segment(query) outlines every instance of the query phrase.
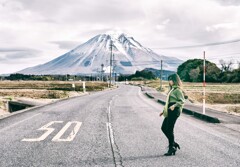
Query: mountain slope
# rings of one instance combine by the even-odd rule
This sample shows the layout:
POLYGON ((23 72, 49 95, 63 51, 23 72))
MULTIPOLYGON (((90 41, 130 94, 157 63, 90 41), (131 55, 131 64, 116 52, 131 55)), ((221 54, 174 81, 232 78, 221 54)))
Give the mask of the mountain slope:
POLYGON ((104 66, 105 73, 109 73, 110 61, 110 54, 112 48, 113 58, 116 61, 113 61, 114 67, 115 72, 125 74, 130 74, 135 73, 136 70, 141 70, 145 68, 153 68, 160 69, 160 61, 163 60, 163 68, 169 70, 176 70, 177 65, 181 64, 183 62, 180 60, 172 57, 168 57, 154 53, 152 50, 144 47, 137 41, 132 37, 128 37, 124 34, 102 34, 96 36, 89 40, 85 43, 77 47, 69 52, 46 63, 32 67, 21 70, 19 73, 28 74, 85 74, 98 73, 101 69, 101 64, 105 65, 104 66))

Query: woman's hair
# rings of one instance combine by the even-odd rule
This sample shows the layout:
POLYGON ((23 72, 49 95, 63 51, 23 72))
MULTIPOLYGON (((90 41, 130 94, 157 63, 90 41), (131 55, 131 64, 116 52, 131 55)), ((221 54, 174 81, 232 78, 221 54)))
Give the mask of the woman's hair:
MULTIPOLYGON (((180 87, 180 89, 181 89, 185 99, 188 99, 188 95, 186 93, 182 88, 182 82, 178 74, 175 73, 175 74, 170 75, 168 78, 169 82, 171 79, 173 81, 173 85, 180 87)), ((172 87, 170 84, 170 89, 169 92, 172 88, 172 87)))
POLYGON ((169 82, 171 79, 173 81, 173 85, 177 86, 182 87, 182 82, 178 74, 175 73, 175 74, 170 75, 168 78, 169 82))

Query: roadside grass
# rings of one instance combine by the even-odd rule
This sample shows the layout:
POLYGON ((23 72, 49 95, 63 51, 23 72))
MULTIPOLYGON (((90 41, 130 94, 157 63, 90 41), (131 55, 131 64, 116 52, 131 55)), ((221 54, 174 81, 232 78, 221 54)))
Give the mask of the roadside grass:
MULTIPOLYGON (((79 81, 25 81, 0 81, 0 109, 5 110, 6 110, 5 101, 10 101, 15 99, 16 98, 21 98, 42 99, 60 99, 69 97, 77 95, 82 92, 83 92, 83 83, 79 81), (75 88, 74 88, 72 84, 75 84, 75 88)), ((108 84, 104 82, 96 82, 86 81, 85 83, 86 87, 86 91, 90 92, 93 91, 100 91, 106 89, 108 86, 108 84)))
POLYGON ((240 106, 227 106, 227 110, 231 112, 240 113, 240 106))
MULTIPOLYGON (((38 99, 57 99, 69 97, 70 92, 82 92, 83 90, 83 83, 79 81, 74 82, 66 81, 0 81, 0 96, 5 97, 3 98, 11 97, 12 99, 15 97, 26 97, 38 99), (71 85, 75 83, 75 88, 71 85)), ((103 90, 108 87, 107 83, 101 82, 85 82, 86 84, 86 91, 98 91, 103 90)))
MULTIPOLYGON (((0 89, 23 89, 48 90, 54 90, 73 91, 82 91, 82 82, 78 81, 73 82, 67 81, 0 81, 0 89), (75 90, 72 86, 72 84, 75 84, 75 90)), ((86 90, 89 91, 97 91, 105 89, 108 86, 107 83, 103 82, 92 82, 88 81, 90 82, 86 82, 86 90)))
MULTIPOLYGON (((206 104, 208 108, 210 108, 221 111, 226 112, 240 116, 240 83, 206 83, 206 104)), ((188 97, 188 100, 196 105, 201 106, 202 106, 203 98, 203 84, 201 83, 194 83, 184 82, 183 85, 183 89, 185 93, 188 97)), ((149 80, 145 81, 129 81, 130 84, 148 86, 160 91, 160 80, 149 80)), ((162 88, 161 92, 166 94, 169 90, 168 82, 163 80, 162 84, 162 88)))
MULTIPOLYGON (((213 104, 219 103, 222 104, 240 104, 240 83, 233 83, 235 84, 227 83, 206 83, 206 103, 213 104)), ((191 102, 202 102, 203 96, 203 84, 201 83, 194 83, 184 82, 183 85, 183 89, 186 94, 191 102)), ((142 85, 154 88, 159 91, 160 89, 160 80, 149 80, 147 81, 133 81, 130 83, 135 84, 142 85)), ((167 93, 169 89, 168 82, 163 80, 162 85, 162 91, 163 93, 167 93)))

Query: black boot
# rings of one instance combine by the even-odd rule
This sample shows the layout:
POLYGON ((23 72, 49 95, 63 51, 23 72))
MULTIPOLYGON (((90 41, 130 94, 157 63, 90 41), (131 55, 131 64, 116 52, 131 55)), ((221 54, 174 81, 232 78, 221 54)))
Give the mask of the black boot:
POLYGON ((169 148, 168 152, 163 155, 168 156, 175 155, 176 149, 175 147, 171 146, 169 146, 169 148))
POLYGON ((181 150, 180 149, 180 145, 179 144, 175 142, 173 146, 177 149, 181 150))

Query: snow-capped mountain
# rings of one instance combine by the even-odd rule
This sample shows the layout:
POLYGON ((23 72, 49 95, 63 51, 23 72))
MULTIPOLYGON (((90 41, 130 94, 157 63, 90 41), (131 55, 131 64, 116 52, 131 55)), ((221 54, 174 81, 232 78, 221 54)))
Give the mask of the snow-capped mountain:
POLYGON ((81 45, 61 56, 56 58, 51 61, 44 64, 39 65, 21 70, 17 73, 28 74, 34 74, 38 75, 43 74, 86 74, 97 73, 101 71, 101 66, 103 63, 105 73, 109 73, 110 69, 110 61, 111 49, 112 51, 113 65, 115 73, 130 74, 135 73, 136 70, 142 70, 146 68, 151 68, 160 69, 160 63, 163 59, 163 68, 166 70, 176 70, 177 66, 183 62, 176 58, 155 54, 151 49, 144 47, 137 41, 133 37, 129 37, 124 34, 102 34, 96 36, 89 40, 85 43, 81 45))

